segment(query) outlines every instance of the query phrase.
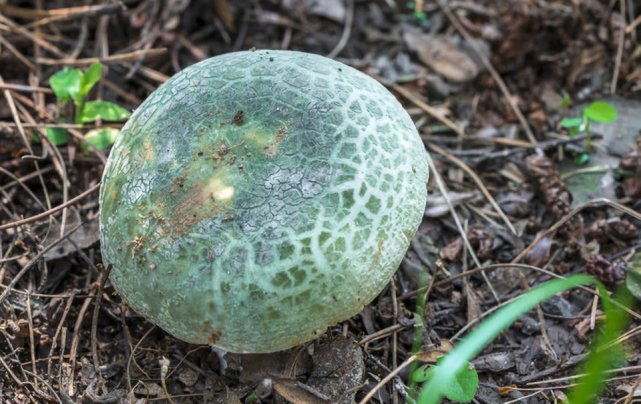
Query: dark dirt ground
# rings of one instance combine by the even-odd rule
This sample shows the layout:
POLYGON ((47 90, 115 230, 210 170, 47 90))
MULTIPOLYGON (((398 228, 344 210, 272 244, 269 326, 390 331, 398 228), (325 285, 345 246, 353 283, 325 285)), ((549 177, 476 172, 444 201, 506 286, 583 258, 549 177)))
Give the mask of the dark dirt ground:
MULTIPOLYGON (((426 326, 418 333, 426 350, 447 350, 498 305, 553 277, 588 271, 613 286, 623 282, 629 270, 641 270, 639 226, 641 222, 623 209, 641 210, 641 144, 639 140, 641 73, 639 31, 641 3, 636 0, 604 1, 417 1, 414 6, 394 0, 239 0, 31 1, 0 1, 0 249, 0 402, 230 402, 353 402, 377 388, 371 402, 403 402, 407 393, 408 367, 385 385, 378 383, 410 356, 418 317, 426 326), (60 114, 47 79, 64 65, 86 67, 98 57, 108 69, 92 96, 133 109, 172 74, 206 57, 251 47, 300 50, 334 57, 382 80, 411 113, 449 191, 444 199, 432 177, 426 215, 394 280, 360 315, 329 329, 325 336, 310 345, 271 355, 228 355, 228 370, 221 376, 218 356, 207 347, 183 344, 128 310, 103 274, 97 232, 98 187, 106 153, 88 153, 79 147, 79 140, 92 126, 67 125, 74 140, 62 147, 36 141, 60 114), (557 123, 588 101, 609 98, 620 113, 615 124, 594 126, 595 148, 588 168, 573 165, 574 154, 585 146, 585 136, 571 138, 557 123), (432 274, 431 289, 420 289, 420 274, 432 274), (418 297, 428 296, 424 313, 415 314, 418 297), (570 215, 574 218, 554 232, 553 226, 570 215), (452 208, 467 231, 458 232, 452 208), (595 203, 594 198, 607 198, 619 205, 595 203), (466 250, 462 234, 469 240, 473 251, 466 250), (476 268, 492 265, 483 276, 476 268)), ((603 313, 592 293, 576 289, 554 297, 520 319, 474 360, 481 382, 476 403, 562 401, 603 313)), ((627 361, 612 373, 602 402, 614 403, 641 397, 640 318, 633 307, 633 322, 617 342, 627 344, 627 361)))

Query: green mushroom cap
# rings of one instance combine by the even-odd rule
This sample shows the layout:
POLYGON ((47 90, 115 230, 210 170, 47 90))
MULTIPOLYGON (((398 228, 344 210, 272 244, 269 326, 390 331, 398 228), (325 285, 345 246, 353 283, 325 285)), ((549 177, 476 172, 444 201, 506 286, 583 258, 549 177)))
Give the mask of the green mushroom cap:
POLYGON ((375 80, 349 66, 321 56, 299 52, 266 50, 231 53, 204 60, 176 74, 143 102, 123 128, 110 155, 104 174, 100 198, 101 245, 104 263, 112 264, 111 282, 132 308, 174 336, 192 343, 210 343, 230 352, 271 352, 285 349, 315 338, 329 326, 355 315, 381 291, 397 268, 424 214, 428 169, 425 149, 408 114, 393 96, 375 80))

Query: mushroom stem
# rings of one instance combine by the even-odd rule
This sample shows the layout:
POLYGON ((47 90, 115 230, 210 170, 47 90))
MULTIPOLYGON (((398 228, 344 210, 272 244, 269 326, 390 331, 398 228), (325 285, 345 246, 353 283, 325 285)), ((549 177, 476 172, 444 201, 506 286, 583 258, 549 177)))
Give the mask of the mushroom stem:
POLYGON ((223 376, 225 375, 227 367, 228 367, 227 361, 225 360, 225 356, 227 353, 227 351, 217 346, 213 345, 211 345, 211 350, 217 354, 219 362, 219 367, 220 375, 223 376))

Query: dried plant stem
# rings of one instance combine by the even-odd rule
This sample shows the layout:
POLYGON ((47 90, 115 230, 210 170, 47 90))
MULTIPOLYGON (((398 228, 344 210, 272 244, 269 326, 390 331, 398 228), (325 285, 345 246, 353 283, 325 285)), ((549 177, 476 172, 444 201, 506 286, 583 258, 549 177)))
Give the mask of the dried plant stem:
POLYGON ((100 377, 99 360, 97 350, 97 327, 101 301, 102 301, 102 296, 105 284, 109 276, 112 266, 110 263, 105 270, 101 271, 99 279, 99 289, 95 300, 93 314, 92 313, 91 336, 91 341, 92 357, 94 364, 94 369, 97 376, 100 377))
POLYGON ((12 290, 18 282, 27 272, 31 268, 50 250, 65 239, 67 238, 82 226, 84 225, 84 223, 80 223, 69 231, 68 233, 52 242, 52 243, 46 246, 15 275, 5 290, 0 295, 0 303, 2 303, 6 297, 12 290))
POLYGON ((617 53, 615 59, 615 64, 611 83, 610 87, 610 91, 611 95, 616 94, 618 78, 619 76, 623 53, 625 39, 626 33, 625 24, 626 4, 626 0, 620 0, 619 3, 620 13, 623 20, 622 26, 620 28, 618 43, 617 48, 617 53))
POLYGON ((449 7, 441 0, 436 0, 436 2, 455 28, 466 40, 480 59, 485 67, 490 73, 502 92, 506 100, 517 117, 526 134, 528 139, 532 145, 537 145, 538 143, 525 117, 516 103, 512 95, 507 86, 497 71, 496 71, 487 57, 480 49, 475 41, 451 11, 449 7))
POLYGON ((415 361, 417 357, 411 354, 404 362, 378 382, 376 386, 371 390, 368 393, 358 404, 365 404, 369 402, 376 394, 380 389, 397 375, 401 371, 415 361))
POLYGON ((454 156, 435 144, 429 143, 429 149, 443 156, 463 170, 472 178, 483 194, 494 209, 501 218, 512 234, 517 235, 517 231, 512 224, 509 219, 502 210, 494 198, 489 192, 479 177, 466 163, 454 156))
POLYGON ((39 214, 20 220, 6 224, 0 225, 0 230, 4 230, 10 228, 19 226, 24 224, 33 222, 47 217, 73 204, 91 194, 99 190, 101 184, 98 183, 93 186, 87 190, 63 204, 59 205, 39 214))
POLYGON ((68 65, 77 66, 90 65, 96 63, 104 63, 102 64, 117 63, 127 61, 135 60, 142 56, 155 56, 164 54, 168 50, 165 48, 144 50, 112 55, 104 57, 100 57, 77 59, 61 59, 37 58, 36 60, 39 64, 59 66, 60 65, 68 65))
MULTIPOLYGON (((472 247, 462 225, 458 215, 450 199, 445 185, 429 154, 428 155, 428 163, 433 176, 434 177, 438 188, 445 200, 451 215, 454 221, 466 248, 475 264, 478 268, 482 266, 472 247)), ((496 302, 500 302, 500 300, 485 272, 480 272, 491 293, 496 302)))

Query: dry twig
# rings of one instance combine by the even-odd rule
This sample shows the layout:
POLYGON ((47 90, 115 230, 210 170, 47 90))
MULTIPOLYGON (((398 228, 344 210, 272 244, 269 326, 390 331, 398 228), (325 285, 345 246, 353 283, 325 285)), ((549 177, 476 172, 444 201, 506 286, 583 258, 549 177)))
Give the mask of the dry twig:
POLYGON ((466 40, 475 52, 491 75, 499 87, 505 98, 517 117, 526 134, 528 139, 532 145, 537 145, 537 141, 531 129, 527 120, 514 100, 514 98, 501 77, 494 68, 489 60, 479 48, 477 44, 471 36, 451 11, 449 7, 441 0, 436 0, 437 3, 452 24, 456 29, 466 40))

